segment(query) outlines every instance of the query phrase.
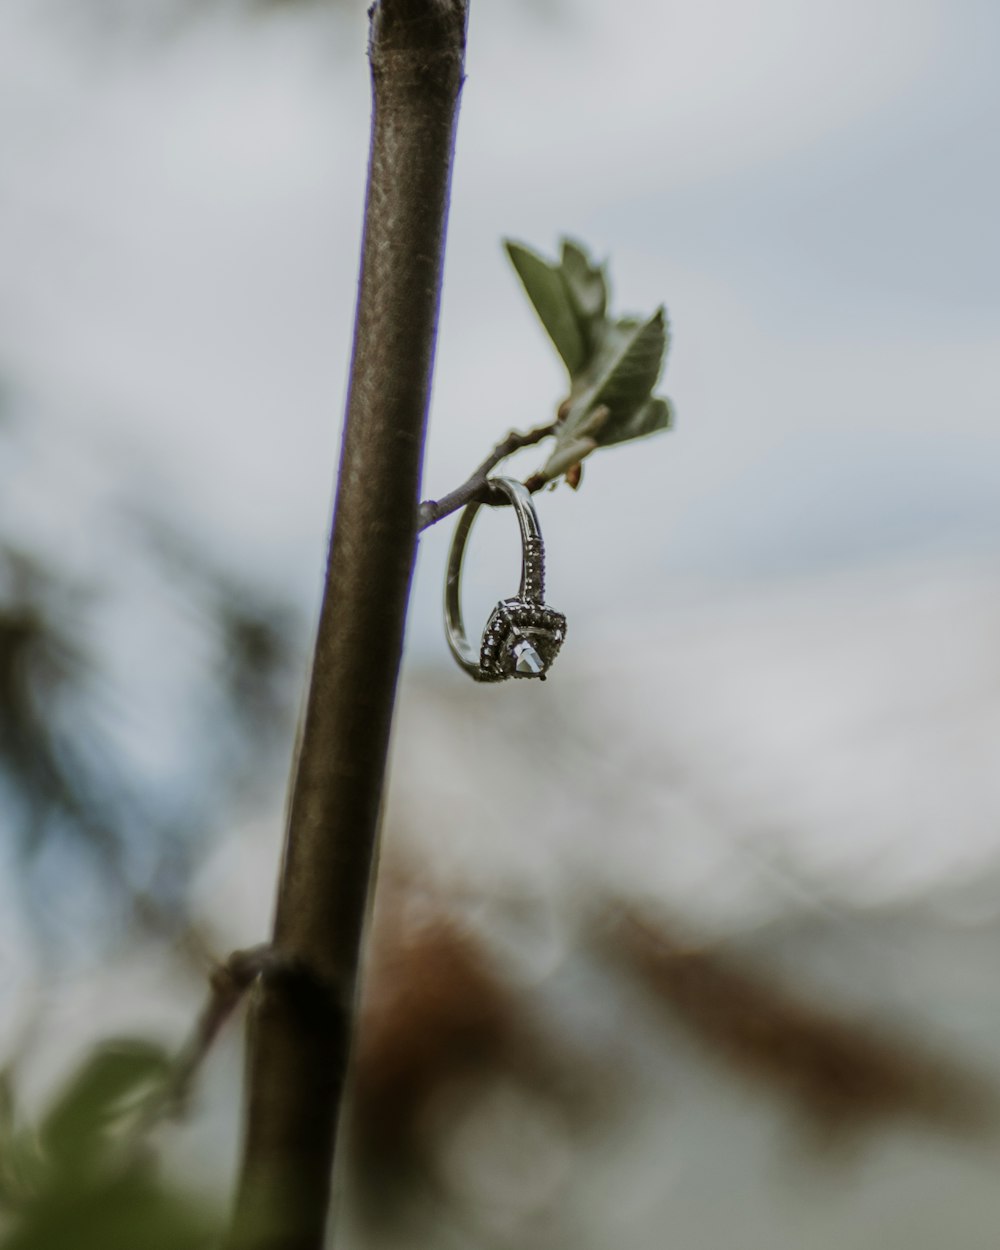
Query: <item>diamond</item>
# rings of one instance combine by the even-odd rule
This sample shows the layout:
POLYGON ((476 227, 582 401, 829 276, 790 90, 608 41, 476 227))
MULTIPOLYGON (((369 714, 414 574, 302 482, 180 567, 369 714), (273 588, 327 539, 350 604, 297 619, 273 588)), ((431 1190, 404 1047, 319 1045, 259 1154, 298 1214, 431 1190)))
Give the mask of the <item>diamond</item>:
POLYGON ((545 667, 544 663, 533 645, 528 640, 523 640, 515 644, 513 651, 513 655, 515 662, 515 673, 524 676, 536 676, 542 674, 545 667))

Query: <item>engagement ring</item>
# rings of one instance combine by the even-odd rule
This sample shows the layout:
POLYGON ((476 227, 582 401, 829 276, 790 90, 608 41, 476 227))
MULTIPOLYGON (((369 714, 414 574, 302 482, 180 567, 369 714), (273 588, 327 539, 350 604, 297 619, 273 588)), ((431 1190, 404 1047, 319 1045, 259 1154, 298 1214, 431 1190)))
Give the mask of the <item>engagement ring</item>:
POLYGON ((529 491, 517 480, 495 476, 489 482, 507 494, 518 520, 522 543, 522 577, 518 595, 499 602, 491 614, 484 631, 478 655, 473 650, 466 637, 460 602, 462 562, 470 530, 481 505, 476 501, 466 505, 456 528, 449 557, 445 593, 445 624, 449 646, 459 665, 477 681, 494 682, 514 678, 545 678, 564 640, 566 628, 565 616, 544 604, 544 552, 537 514, 529 491))

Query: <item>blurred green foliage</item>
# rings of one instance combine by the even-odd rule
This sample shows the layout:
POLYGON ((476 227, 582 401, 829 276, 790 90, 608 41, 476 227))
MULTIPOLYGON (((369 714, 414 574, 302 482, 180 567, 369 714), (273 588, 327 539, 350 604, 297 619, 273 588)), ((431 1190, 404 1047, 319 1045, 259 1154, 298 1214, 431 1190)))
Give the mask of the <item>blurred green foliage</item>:
POLYGON ((156 1124, 155 1108, 166 1105, 164 1094, 172 1067, 163 1048, 140 1039, 108 1041, 93 1051, 50 1102, 37 1125, 24 1124, 16 1102, 11 1071, 0 1073, 0 1247, 4 1250, 198 1250, 216 1244, 221 1225, 218 1213, 161 1179, 148 1144, 149 1130, 156 1124))

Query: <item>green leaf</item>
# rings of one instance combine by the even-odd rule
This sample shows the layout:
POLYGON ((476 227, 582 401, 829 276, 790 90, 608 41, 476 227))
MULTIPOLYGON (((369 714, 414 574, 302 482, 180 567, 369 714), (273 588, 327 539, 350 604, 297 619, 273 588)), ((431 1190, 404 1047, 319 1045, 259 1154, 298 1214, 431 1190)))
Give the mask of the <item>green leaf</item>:
POLYGON ((525 290, 546 330, 569 371, 571 377, 584 366, 588 355, 578 315, 567 286, 558 268, 549 264, 538 255, 522 245, 506 240, 505 247, 525 290))
POLYGON ((662 306, 648 319, 608 317, 608 286, 604 266, 595 265, 584 247, 570 238, 563 238, 559 263, 552 264, 522 245, 507 240, 506 249, 539 316, 563 360, 570 375, 570 395, 560 407, 555 446, 541 474, 550 480, 567 472, 598 447, 609 446, 669 428, 673 419, 669 400, 651 395, 661 375, 669 341, 666 313, 662 306))
POLYGON ((559 444, 553 452, 545 466, 545 477, 550 480, 558 477, 580 463, 598 447, 597 441, 592 437, 579 437, 559 444))
POLYGON ((566 416, 557 429, 555 448, 542 471, 546 478, 553 478, 565 471, 566 447, 586 436, 592 437, 598 446, 609 446, 667 428, 671 425, 671 409, 668 400, 653 398, 651 394, 660 377, 668 341, 665 313, 662 307, 644 323, 625 318, 608 324, 603 345, 588 371, 577 379, 566 416), (603 407, 608 414, 596 430, 591 428, 593 414, 603 407))
POLYGON ((73 1077, 50 1109, 40 1128, 41 1143, 50 1159, 61 1162, 74 1159, 94 1149, 115 1121, 155 1084, 164 1080, 170 1069, 170 1061, 163 1047, 137 1039, 122 1039, 105 1043, 94 1051, 73 1077))
POLYGON ((562 241, 561 273, 568 290, 579 320, 585 326, 588 345, 592 353, 599 346, 600 330, 606 317, 607 295, 607 283, 603 266, 594 266, 587 252, 581 245, 565 237, 562 241))
POLYGON ((161 1185, 142 1170, 134 1168, 101 1184, 63 1184, 54 1186, 34 1202, 23 1207, 5 1230, 3 1250, 111 1250, 210 1250, 220 1244, 221 1222, 217 1214, 202 1202, 161 1185))
POLYGON ((607 446, 641 437, 672 428, 675 422, 675 416, 673 406, 670 400, 664 397, 651 397, 645 404, 634 412, 631 417, 617 424, 613 430, 613 437, 604 439, 602 445, 607 446))
POLYGON ((610 415, 597 436, 600 444, 607 445, 622 441, 630 435, 624 433, 634 415, 647 401, 661 374, 667 345, 667 332, 664 308, 660 307, 649 320, 641 324, 629 321, 617 322, 618 336, 614 355, 605 362, 598 378, 572 405, 567 420, 575 422, 600 405, 607 406, 610 415))

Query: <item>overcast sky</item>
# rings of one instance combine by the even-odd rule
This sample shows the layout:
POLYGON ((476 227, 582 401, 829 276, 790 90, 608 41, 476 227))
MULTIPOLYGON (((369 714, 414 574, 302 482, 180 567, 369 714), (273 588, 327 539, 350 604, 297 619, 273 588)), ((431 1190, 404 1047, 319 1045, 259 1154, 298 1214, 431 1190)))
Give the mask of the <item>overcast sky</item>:
MULTIPOLYGON (((510 234, 548 251, 569 231, 609 258, 617 306, 646 313, 665 301, 675 333, 664 384, 680 414, 676 432, 594 458, 579 496, 562 490, 542 501, 553 601, 582 622, 623 606, 650 607, 691 582, 757 578, 930 552, 995 550, 1000 514, 1000 431, 996 369, 1000 332, 1000 176, 992 156, 1000 93, 992 52, 1000 35, 1000 10, 983 0, 712 1, 682 5, 636 0, 626 21, 617 5, 568 0, 556 6, 473 3, 426 478, 428 496, 454 486, 508 426, 545 419, 561 394, 561 371, 503 259, 498 240, 510 234)), ((368 123, 364 6, 337 21, 314 9, 239 21, 225 8, 160 42, 129 28, 88 28, 59 1, 9 0, 0 11, 0 368, 35 433, 35 466, 21 484, 17 519, 56 540, 73 526, 74 559, 99 566, 103 550, 85 520, 115 492, 156 500, 230 561, 310 602, 318 588, 353 310, 368 123)), ((424 539, 410 645, 428 659, 443 657, 438 602, 448 524, 424 539)), ((473 556, 472 593, 486 602, 515 588, 516 542, 497 518, 473 556)))

